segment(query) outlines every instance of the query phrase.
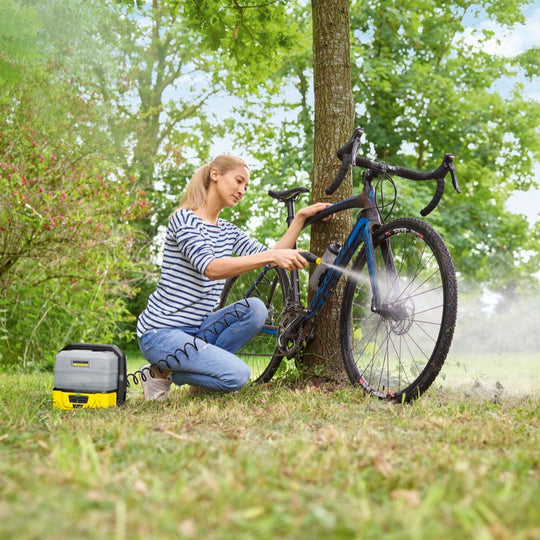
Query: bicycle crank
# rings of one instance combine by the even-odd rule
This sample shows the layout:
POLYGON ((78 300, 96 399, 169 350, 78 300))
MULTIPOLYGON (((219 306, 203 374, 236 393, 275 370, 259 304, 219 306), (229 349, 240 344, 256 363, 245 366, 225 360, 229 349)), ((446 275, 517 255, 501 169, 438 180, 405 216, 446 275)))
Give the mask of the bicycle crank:
POLYGON ((298 352, 303 341, 303 335, 302 331, 303 319, 302 314, 304 309, 300 308, 288 312, 284 315, 278 328, 277 343, 280 353, 288 357, 292 356, 298 352))

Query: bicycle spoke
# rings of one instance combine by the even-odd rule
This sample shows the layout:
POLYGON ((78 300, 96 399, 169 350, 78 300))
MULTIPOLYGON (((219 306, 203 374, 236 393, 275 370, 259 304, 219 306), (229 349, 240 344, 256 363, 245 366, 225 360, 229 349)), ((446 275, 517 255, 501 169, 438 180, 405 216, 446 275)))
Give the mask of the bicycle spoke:
MULTIPOLYGON (((371 309, 371 291, 364 280, 348 280, 346 293, 351 299, 344 298, 344 312, 350 313, 350 317, 342 316, 345 326, 351 329, 343 334, 342 347, 346 367, 352 381, 360 382, 366 390, 382 397, 404 396, 404 399, 411 399, 426 389, 440 368, 449 345, 448 339, 440 339, 441 334, 456 320, 446 321, 447 305, 447 290, 455 287, 441 271, 440 258, 451 267, 451 262, 440 239, 431 228, 418 220, 402 219, 394 227, 390 224, 381 230, 374 242, 374 255, 375 273, 378 284, 380 304, 374 313, 371 309)), ((367 272, 365 252, 362 252, 354 268, 357 273, 363 269, 367 272)), ((455 303, 450 314, 455 317, 455 303)))

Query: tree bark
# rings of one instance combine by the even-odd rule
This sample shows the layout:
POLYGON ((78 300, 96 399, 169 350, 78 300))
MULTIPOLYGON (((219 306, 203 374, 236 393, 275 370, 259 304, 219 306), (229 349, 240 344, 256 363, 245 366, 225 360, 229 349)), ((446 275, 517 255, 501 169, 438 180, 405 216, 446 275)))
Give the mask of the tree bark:
MULTIPOLYGON (((349 16, 349 0, 312 0, 313 28, 314 86, 315 113, 314 138, 313 200, 334 202, 352 195, 352 181, 350 172, 338 191, 331 196, 325 195, 325 188, 337 174, 340 164, 335 151, 348 140, 352 133, 354 125, 354 106, 351 83, 349 16)), ((323 376, 342 382, 345 377, 339 343, 339 317, 344 280, 339 281, 337 293, 331 296, 314 327, 314 339, 306 349, 304 362, 314 376, 323 376)), ((343 242, 352 225, 351 212, 341 212, 334 220, 316 224, 311 228, 311 252, 322 255, 331 242, 343 242)))

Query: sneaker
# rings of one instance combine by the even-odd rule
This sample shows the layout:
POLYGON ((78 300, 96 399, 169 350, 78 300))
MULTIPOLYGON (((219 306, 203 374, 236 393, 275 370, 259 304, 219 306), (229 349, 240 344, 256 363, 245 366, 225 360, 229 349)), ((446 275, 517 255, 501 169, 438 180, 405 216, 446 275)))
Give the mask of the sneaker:
POLYGON ((149 401, 153 400, 158 401, 163 401, 168 398, 172 382, 169 375, 167 378, 158 378, 153 376, 150 364, 142 366, 140 370, 144 376, 146 381, 141 374, 140 379, 143 391, 145 400, 149 401))

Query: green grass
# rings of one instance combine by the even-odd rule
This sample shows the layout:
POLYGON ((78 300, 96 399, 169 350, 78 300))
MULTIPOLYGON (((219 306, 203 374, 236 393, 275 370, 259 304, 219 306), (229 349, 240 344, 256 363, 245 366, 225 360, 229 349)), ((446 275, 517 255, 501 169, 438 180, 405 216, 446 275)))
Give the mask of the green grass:
MULTIPOLYGON (((128 401, 118 408, 66 411, 51 408, 52 374, 0 375, 0 538, 35 539, 81 538, 130 539, 136 538, 265 539, 286 538, 539 539, 538 503, 540 499, 538 394, 526 396, 470 392, 469 388, 440 384, 412 405, 394 405, 367 398, 353 388, 334 389, 277 385, 249 387, 236 394, 190 398, 184 389, 175 389, 169 403, 142 402, 139 387, 129 389, 128 401)), ((131 370, 140 364, 134 359, 131 370)))
POLYGON ((482 392, 500 395, 521 395, 534 393, 540 391, 540 351, 528 353, 497 353, 466 355, 450 354, 443 367, 441 375, 436 382, 450 388, 458 386, 469 387, 478 393, 482 392))

